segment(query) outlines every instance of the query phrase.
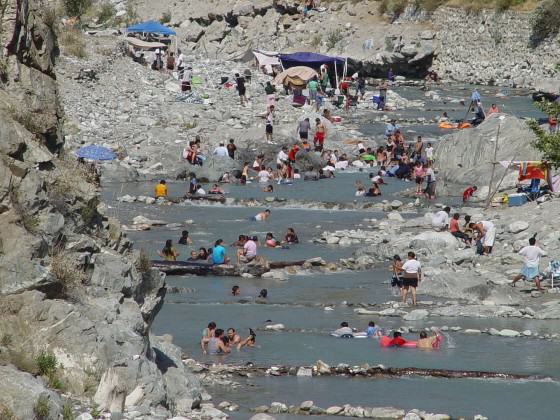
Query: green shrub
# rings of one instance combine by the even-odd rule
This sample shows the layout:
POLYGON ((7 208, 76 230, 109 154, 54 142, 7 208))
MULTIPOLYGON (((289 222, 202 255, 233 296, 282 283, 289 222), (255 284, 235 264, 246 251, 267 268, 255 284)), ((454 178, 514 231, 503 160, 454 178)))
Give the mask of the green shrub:
POLYGON ((387 11, 389 7, 389 0, 381 0, 378 5, 378 7, 377 9, 380 14, 385 14, 387 11))
POLYGON ((55 355, 49 352, 42 351, 37 358, 36 363, 37 361, 38 371, 39 375, 46 376, 54 372, 57 368, 57 360, 55 355))
POLYGON ((166 24, 170 22, 171 22, 172 16, 170 11, 167 11, 163 13, 159 20, 161 24, 166 24))
POLYGON ((0 403, 0 420, 18 420, 17 418, 11 409, 3 404, 0 403))
POLYGON ((62 0, 65 12, 71 17, 81 17, 90 8, 92 4, 92 0, 62 0))
POLYGON ((337 43, 341 41, 343 38, 342 34, 340 30, 333 30, 328 33, 326 41, 326 45, 329 50, 335 47, 337 43))
POLYGON ((423 10, 427 12, 431 12, 435 11, 438 7, 442 6, 446 1, 447 0, 416 0, 415 5, 416 9, 420 9, 423 10))
POLYGON ((50 402, 48 397, 44 396, 40 396, 34 406, 33 411, 35 416, 35 420, 48 420, 49 418, 50 406, 50 402))
POLYGON ((392 0, 390 3, 389 11, 398 16, 400 16, 405 10, 408 4, 408 0, 392 0))
POLYGON ((98 14, 98 23, 105 23, 111 20, 115 15, 116 11, 114 7, 111 3, 107 1, 101 4, 98 14))
MULTIPOLYGON (((544 159, 551 163, 556 168, 560 168, 560 131, 556 131, 556 133, 550 133, 541 128, 537 121, 531 119, 528 123, 529 126, 535 134, 537 138, 534 144, 535 148, 541 152, 544 159)), ((560 114, 560 104, 555 103, 545 100, 535 103, 536 107, 549 116, 553 116, 558 117, 560 114)))
POLYGON ((10 334, 3 334, 1 339, 0 340, 0 345, 4 346, 5 347, 9 347, 12 345, 13 341, 13 336, 10 334))
POLYGON ((531 25, 532 29, 531 38, 531 45, 535 47, 547 38, 552 37, 558 34, 560 27, 560 0, 546 0, 541 2, 534 11, 531 17, 531 25))
POLYGON ((322 39, 322 36, 319 34, 315 34, 311 40, 311 45, 314 47, 319 47, 321 43, 322 39))
POLYGON ((64 404, 62 414, 62 420, 74 420, 74 416, 72 408, 70 404, 69 403, 65 403, 67 404, 64 404))

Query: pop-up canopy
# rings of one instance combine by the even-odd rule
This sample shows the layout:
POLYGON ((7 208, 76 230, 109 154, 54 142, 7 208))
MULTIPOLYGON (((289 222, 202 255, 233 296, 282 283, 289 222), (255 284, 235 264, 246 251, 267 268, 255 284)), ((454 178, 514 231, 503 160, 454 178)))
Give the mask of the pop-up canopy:
POLYGON ((336 79, 336 85, 338 88, 338 69, 342 68, 343 78, 346 74, 347 68, 347 60, 341 57, 331 56, 310 52, 296 52, 298 53, 284 54, 279 55, 283 68, 288 68, 298 66, 305 66, 318 69, 323 65, 333 65, 336 79))
POLYGON ((169 28, 156 21, 151 20, 134 25, 127 28, 126 32, 131 33, 145 33, 165 35, 176 35, 176 32, 169 28))

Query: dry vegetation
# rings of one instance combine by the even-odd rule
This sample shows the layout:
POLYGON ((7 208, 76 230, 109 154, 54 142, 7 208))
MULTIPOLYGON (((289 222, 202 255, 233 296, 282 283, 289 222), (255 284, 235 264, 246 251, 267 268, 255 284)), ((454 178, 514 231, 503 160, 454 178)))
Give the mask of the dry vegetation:
POLYGON ((66 27, 61 30, 58 37, 59 43, 62 48, 62 50, 66 55, 71 56, 78 58, 87 58, 87 53, 86 44, 83 33, 79 30, 75 28, 70 27, 66 27))
POLYGON ((80 269, 72 257, 71 254, 64 250, 56 247, 51 253, 50 258, 50 265, 51 271, 58 281, 66 290, 81 284, 86 280, 86 277, 84 271, 80 269))

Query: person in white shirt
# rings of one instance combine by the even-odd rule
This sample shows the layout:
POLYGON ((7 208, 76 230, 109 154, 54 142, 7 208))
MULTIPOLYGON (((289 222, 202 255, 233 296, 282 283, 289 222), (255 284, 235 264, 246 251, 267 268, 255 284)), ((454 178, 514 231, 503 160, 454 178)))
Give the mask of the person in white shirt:
POLYGON ((543 290, 540 283, 539 264, 541 256, 546 256, 546 253, 540 247, 536 246, 536 240, 534 236, 529 239, 529 245, 522 248, 518 253, 523 256, 525 261, 520 273, 513 280, 511 285, 515 288, 515 283, 520 280, 530 280, 534 279, 538 290, 543 290))
POLYGON ((215 156, 224 157, 229 157, 229 155, 228 151, 223 142, 220 142, 218 147, 216 147, 213 153, 215 156))
POLYGON ((263 169, 258 172, 259 183, 268 183, 271 177, 271 173, 267 170, 263 168, 263 169))
POLYGON ((437 212, 432 218, 432 225, 435 230, 442 231, 447 230, 447 229, 449 225, 449 221, 450 207, 446 207, 442 210, 437 212))
POLYGON ((199 195, 203 196, 207 194, 205 190, 199 185, 196 191, 196 194, 199 195))
POLYGON ((408 290, 411 289, 412 293, 412 301, 413 305, 416 305, 416 289, 421 279, 421 263, 417 260, 414 252, 410 251, 408 254, 408 258, 406 262, 402 265, 403 275, 403 281, 402 302, 406 304, 407 300, 408 290))
POLYGON ((278 153, 276 163, 279 165, 281 165, 287 162, 288 158, 287 151, 288 150, 287 147, 283 147, 278 153))
POLYGON ((340 324, 340 328, 337 329, 331 333, 331 335, 336 337, 343 338, 352 338, 353 336, 353 332, 352 328, 350 328, 348 323, 347 322, 343 322, 340 324))
POLYGON ((177 60, 177 65, 178 79, 181 80, 182 80, 185 66, 185 57, 183 53, 181 51, 180 53, 177 60))
POLYGON ((434 159, 434 149, 431 143, 428 143, 425 151, 426 155, 426 159, 428 161, 426 162, 433 163, 434 159))

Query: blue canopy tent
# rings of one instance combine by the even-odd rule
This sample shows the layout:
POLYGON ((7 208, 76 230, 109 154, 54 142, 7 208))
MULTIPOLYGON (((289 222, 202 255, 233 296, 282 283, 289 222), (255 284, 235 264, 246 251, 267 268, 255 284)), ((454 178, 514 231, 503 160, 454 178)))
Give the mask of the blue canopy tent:
MULTIPOLYGON (((131 26, 126 29, 125 34, 125 38, 129 33, 152 34, 168 36, 177 36, 175 31, 156 21, 151 20, 145 22, 139 23, 131 26)), ((175 52, 177 52, 177 41, 175 38, 175 52)))
POLYGON ((342 57, 331 56, 310 52, 295 52, 297 53, 285 54, 281 54, 279 55, 283 68, 288 68, 296 66, 305 66, 317 69, 319 69, 322 64, 330 64, 334 66, 337 88, 338 86, 338 67, 342 65, 343 73, 343 78, 346 74, 347 68, 347 59, 342 57))
POLYGON ((90 146, 85 146, 81 148, 75 153, 78 158, 83 158, 85 159, 101 161, 108 160, 113 160, 117 157, 111 150, 105 147, 96 145, 88 145, 90 146))
POLYGON ((166 35, 176 35, 176 32, 169 28, 156 21, 151 20, 134 25, 131 26, 126 29, 126 32, 131 33, 146 33, 166 35))

